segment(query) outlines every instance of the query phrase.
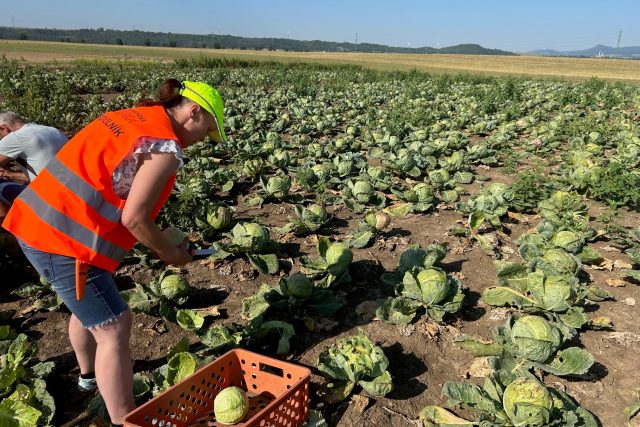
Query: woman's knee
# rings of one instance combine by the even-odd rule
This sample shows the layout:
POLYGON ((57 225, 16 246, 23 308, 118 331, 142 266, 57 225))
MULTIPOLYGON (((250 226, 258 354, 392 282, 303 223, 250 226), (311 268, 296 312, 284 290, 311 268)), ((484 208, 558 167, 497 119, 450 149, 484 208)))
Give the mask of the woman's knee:
POLYGON ((131 311, 127 308, 124 312, 110 320, 100 325, 88 329, 90 330, 98 344, 105 342, 129 342, 133 318, 131 311))

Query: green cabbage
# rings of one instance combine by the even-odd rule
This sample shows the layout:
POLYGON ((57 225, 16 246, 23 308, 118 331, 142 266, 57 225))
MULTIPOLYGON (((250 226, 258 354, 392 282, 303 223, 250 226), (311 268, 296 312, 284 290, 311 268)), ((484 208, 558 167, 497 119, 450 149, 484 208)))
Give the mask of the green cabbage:
POLYGON ((244 419, 248 411, 248 400, 244 391, 240 387, 232 386, 221 390, 214 400, 214 413, 217 422, 223 424, 236 424, 244 419))
POLYGON ((310 297, 313 292, 313 284, 311 280, 305 275, 300 273, 295 273, 290 276, 286 279, 285 284, 286 293, 291 296, 298 298, 305 299, 310 297))
POLYGON ((189 284, 187 280, 180 275, 176 274, 170 274, 165 276, 164 276, 160 282, 160 291, 163 297, 174 301, 184 297, 188 296, 189 292, 189 284))
POLYGON ((367 181, 356 181, 353 187, 353 195, 359 203, 365 203, 369 201, 373 195, 374 189, 372 185, 367 181))
POLYGON ((378 230, 382 230, 386 228, 389 224, 391 220, 390 216, 387 213, 379 211, 380 212, 370 212, 365 215, 365 222, 372 227, 376 228, 378 230))
POLYGON ((330 245, 326 252, 325 257, 330 272, 337 276, 346 270, 353 259, 353 254, 347 245, 340 243, 335 243, 330 245))
POLYGON ((258 251, 264 247, 269 241, 269 232, 267 228, 256 223, 239 223, 232 229, 233 243, 248 250, 254 251, 258 251))
POLYGON ((520 318, 516 320, 511 330, 511 341, 517 346, 520 353, 529 360, 542 363, 546 361, 556 352, 562 341, 560 331, 552 324, 541 317, 529 315, 520 318))
POLYGON ((503 397, 503 407, 506 413, 515 426, 541 427, 547 425, 549 421, 549 414, 553 407, 553 399, 546 387, 536 380, 531 378, 518 378, 506 387, 503 397))
POLYGON ((435 305, 443 301, 448 295, 450 290, 447 281, 446 273, 442 270, 437 268, 430 268, 421 271, 417 274, 416 278, 420 286, 422 295, 422 301, 428 306, 435 305))
POLYGON ((225 205, 217 205, 210 209, 207 214, 207 222, 213 229, 217 230, 221 230, 227 227, 231 223, 232 217, 232 212, 231 208, 225 205))

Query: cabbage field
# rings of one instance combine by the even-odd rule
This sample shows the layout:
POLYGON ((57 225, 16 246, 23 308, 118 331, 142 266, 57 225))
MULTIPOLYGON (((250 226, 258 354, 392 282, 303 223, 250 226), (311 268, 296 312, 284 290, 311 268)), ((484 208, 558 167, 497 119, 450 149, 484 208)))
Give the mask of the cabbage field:
MULTIPOLYGON (((159 216, 159 223, 186 231, 193 248, 215 248, 218 253, 180 268, 166 267, 142 246, 136 246, 116 273, 116 279, 134 314, 132 341, 137 402, 147 401, 229 349, 240 347, 309 367, 312 372, 310 391, 311 425, 350 426, 631 426, 640 407, 637 355, 640 350, 640 322, 636 305, 640 298, 640 87, 594 79, 581 81, 373 71, 353 66, 284 65, 233 61, 180 60, 170 64, 135 62, 80 62, 64 65, 32 65, 4 60, 0 64, 0 107, 13 109, 33 121, 61 128, 70 136, 104 111, 132 107, 141 96, 152 96, 163 79, 200 80, 216 86, 225 101, 226 144, 199 143, 187 149, 174 192, 159 216)), ((77 365, 66 332, 69 313, 24 259, 13 237, 1 232, 0 417, 11 425, 105 425, 107 416, 99 394, 76 392, 77 365)))

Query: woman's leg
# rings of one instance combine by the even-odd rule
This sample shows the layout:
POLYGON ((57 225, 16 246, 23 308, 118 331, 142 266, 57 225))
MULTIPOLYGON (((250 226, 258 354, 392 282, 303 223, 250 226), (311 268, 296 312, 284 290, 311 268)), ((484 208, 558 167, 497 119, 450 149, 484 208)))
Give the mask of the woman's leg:
POLYGON ((76 316, 72 314, 69 323, 69 335, 70 341, 77 359, 81 374, 86 374, 95 372, 96 345, 96 341, 92 333, 84 327, 76 316))
POLYGON ((104 400, 112 422, 116 424, 122 424, 127 413, 136 408, 133 393, 133 369, 129 341, 131 332, 132 316, 131 312, 128 308, 124 313, 106 324, 89 329, 95 339, 97 345, 95 359, 95 370, 97 385, 104 400))
POLYGON ((96 381, 106 405, 112 422, 121 425, 126 414, 135 408, 133 392, 133 377, 131 356, 129 342, 131 332, 132 314, 119 293, 112 274, 93 266, 89 268, 84 296, 82 300, 76 300, 75 285, 75 258, 46 253, 30 247, 23 242, 19 242, 26 256, 41 276, 45 277, 54 290, 73 314, 69 326, 70 339, 82 373, 91 372, 91 367, 95 367, 96 381))

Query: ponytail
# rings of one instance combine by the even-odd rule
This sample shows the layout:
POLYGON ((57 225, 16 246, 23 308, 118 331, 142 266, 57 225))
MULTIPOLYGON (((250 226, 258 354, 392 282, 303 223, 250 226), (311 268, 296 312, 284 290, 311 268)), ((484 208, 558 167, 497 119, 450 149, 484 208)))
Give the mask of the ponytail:
POLYGON ((138 107, 145 106, 162 106, 168 109, 180 104, 185 101, 186 98, 179 94, 180 89, 183 87, 182 83, 176 79, 171 78, 164 81, 159 88, 157 101, 147 98, 143 98, 139 100, 137 105, 138 107))

